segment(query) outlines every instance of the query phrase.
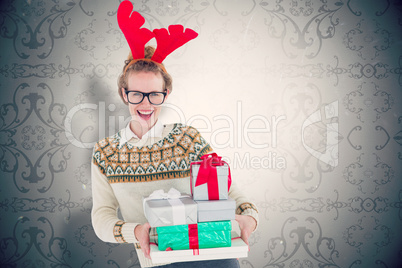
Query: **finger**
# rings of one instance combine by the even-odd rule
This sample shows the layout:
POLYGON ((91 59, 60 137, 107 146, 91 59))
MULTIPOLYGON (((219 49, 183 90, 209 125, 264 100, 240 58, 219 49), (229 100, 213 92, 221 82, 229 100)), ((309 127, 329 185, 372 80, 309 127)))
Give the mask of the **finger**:
POLYGON ((244 236, 243 238, 242 236, 243 241, 248 245, 249 245, 248 238, 244 236))
POLYGON ((144 244, 145 256, 150 259, 151 259, 150 254, 150 246, 149 241, 150 243, 149 239, 150 240, 149 236, 150 228, 151 228, 149 223, 148 222, 145 224, 146 234, 146 238, 144 242, 144 244))
POLYGON ((248 237, 249 237, 248 233, 244 231, 241 232, 241 237, 244 242, 248 245, 249 245, 248 241, 248 237))
POLYGON ((143 243, 141 246, 142 251, 145 257, 150 259, 150 250, 149 243, 143 243))
POLYGON ((144 253, 145 257, 149 259, 151 259, 150 254, 150 250, 149 245, 146 250, 145 248, 145 252, 147 253, 144 253))

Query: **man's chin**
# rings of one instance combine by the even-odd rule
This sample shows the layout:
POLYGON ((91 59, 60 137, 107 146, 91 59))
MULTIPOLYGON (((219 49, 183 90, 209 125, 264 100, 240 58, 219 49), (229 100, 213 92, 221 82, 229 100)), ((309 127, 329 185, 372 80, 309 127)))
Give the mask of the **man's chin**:
POLYGON ((145 120, 141 118, 136 118, 137 123, 138 122, 142 129, 146 129, 147 130, 151 128, 155 123, 155 121, 152 116, 152 118, 151 118, 147 120, 145 120))

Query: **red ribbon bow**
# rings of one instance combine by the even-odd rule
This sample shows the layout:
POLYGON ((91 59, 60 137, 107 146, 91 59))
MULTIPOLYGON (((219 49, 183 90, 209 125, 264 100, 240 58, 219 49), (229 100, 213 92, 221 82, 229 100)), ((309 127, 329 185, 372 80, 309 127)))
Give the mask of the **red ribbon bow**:
MULTIPOLYGON (((222 166, 226 163, 215 153, 210 154, 202 155, 201 160, 202 160, 197 176, 196 180, 195 187, 207 183, 208 191, 208 200, 219 200, 219 192, 217 171, 216 166, 222 166)), ((229 168, 228 187, 228 192, 231 185, 231 179, 230 170, 229 168)))

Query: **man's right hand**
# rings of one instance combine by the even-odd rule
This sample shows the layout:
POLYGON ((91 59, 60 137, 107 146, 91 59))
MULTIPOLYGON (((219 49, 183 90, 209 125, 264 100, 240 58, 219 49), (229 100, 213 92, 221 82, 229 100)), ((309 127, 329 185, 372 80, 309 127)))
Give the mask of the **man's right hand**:
POLYGON ((143 253, 144 253, 145 257, 151 259, 150 254, 150 248, 149 241, 150 243, 149 233, 150 227, 149 223, 144 223, 146 224, 138 225, 136 226, 134 232, 136 238, 139 242, 143 253))

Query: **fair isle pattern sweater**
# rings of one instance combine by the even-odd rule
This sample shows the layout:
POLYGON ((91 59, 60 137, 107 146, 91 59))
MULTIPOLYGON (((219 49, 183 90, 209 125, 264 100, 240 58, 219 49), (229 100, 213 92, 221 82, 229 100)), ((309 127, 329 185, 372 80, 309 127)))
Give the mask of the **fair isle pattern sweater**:
MULTIPOLYGON (((142 198, 148 196, 155 190, 161 189, 166 192, 172 187, 185 194, 191 194, 190 183, 190 162, 199 160, 202 155, 209 153, 213 150, 195 128, 179 124, 172 124, 163 126, 163 132, 156 136, 143 139, 133 138, 127 142, 122 142, 122 136, 127 130, 123 129, 114 135, 101 140, 94 147, 91 170, 93 206, 91 214, 92 222, 96 235, 105 242, 118 243, 134 243, 142 267, 154 267, 151 260, 145 258, 134 234, 134 230, 137 225, 147 222, 143 211, 142 198), (118 213, 119 209, 123 220, 119 218, 118 213)), ((258 214, 255 205, 246 198, 236 186, 235 181, 232 181, 232 185, 228 195, 236 201, 237 214, 252 216, 258 222, 258 214)))
POLYGON ((134 182, 143 182, 176 178, 182 178, 190 176, 190 163, 199 159, 202 155, 210 152, 211 148, 201 136, 199 132, 194 128, 179 124, 175 124, 171 132, 166 137, 151 145, 142 147, 138 147, 128 144, 120 144, 121 133, 120 132, 109 138, 104 139, 98 142, 95 146, 93 157, 93 161, 98 165, 102 173, 107 176, 109 183, 134 182))

